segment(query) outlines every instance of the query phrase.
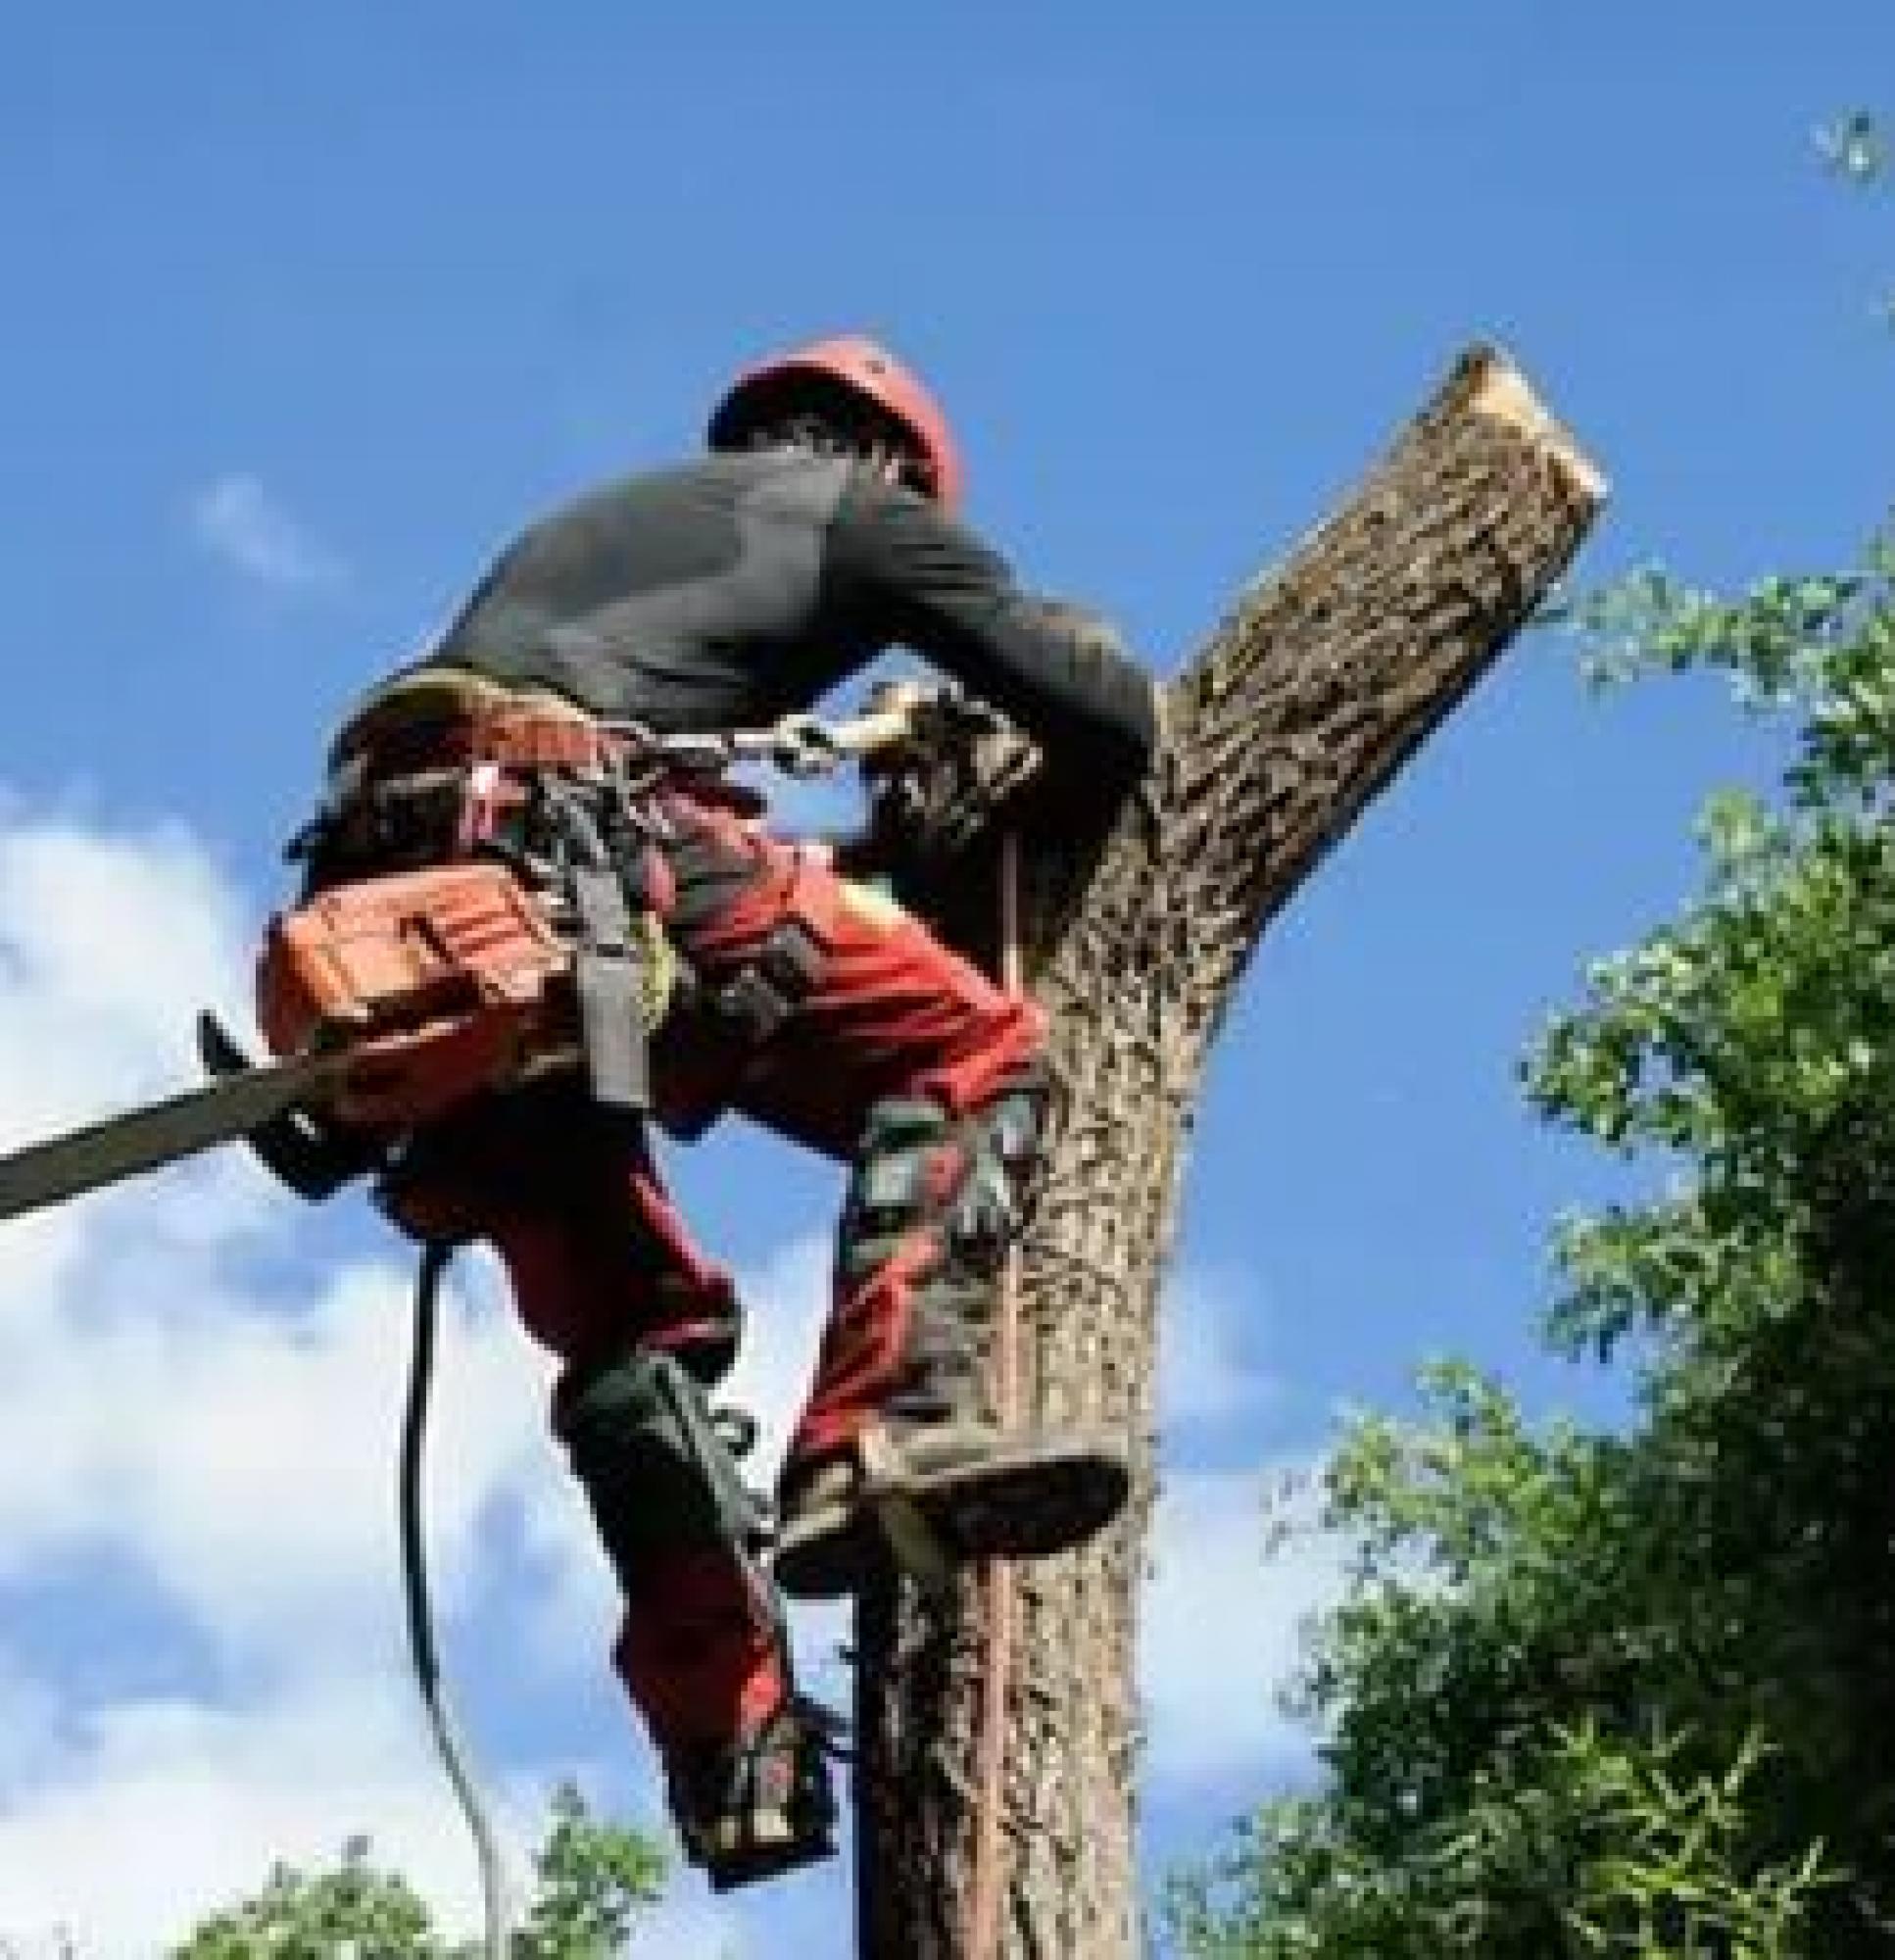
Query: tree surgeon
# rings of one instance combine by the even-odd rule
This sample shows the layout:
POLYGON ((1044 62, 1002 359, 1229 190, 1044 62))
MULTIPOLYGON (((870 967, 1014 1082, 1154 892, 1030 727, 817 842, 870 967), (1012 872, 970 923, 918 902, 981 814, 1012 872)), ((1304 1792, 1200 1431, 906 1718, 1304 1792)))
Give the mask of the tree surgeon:
POLYGON ((411 1231, 492 1243, 528 1331, 562 1360, 552 1415, 620 1581, 626 1606, 613 1661, 660 1754, 686 1852, 721 1886, 766 1877, 827 1853, 834 1824, 818 1723, 794 1689, 779 1598, 853 1592, 882 1569, 887 1521, 898 1513, 948 1557, 1034 1556, 1078 1544, 1110 1521, 1127 1493, 1126 1459, 1113 1439, 1057 1425, 1003 1432, 986 1414, 971 1315, 1028 1202, 1052 1090, 1041 1009, 999 990, 893 903, 844 877, 823 851, 775 837, 745 794, 722 780, 664 779, 627 806, 589 803, 587 767, 629 725, 665 736, 741 729, 799 714, 892 645, 911 649, 1005 714, 1111 803, 1142 777, 1154 743, 1155 689, 1094 618, 1023 593, 1002 561, 954 518, 962 473, 944 415, 918 380, 871 341, 846 336, 774 359, 741 376, 711 416, 706 458, 600 488, 529 529, 505 551, 435 647, 367 694, 332 741, 329 799, 304 841, 310 890, 488 849, 532 856, 562 825, 604 842, 614 878, 661 931, 687 978, 651 1037, 651 1104, 666 1130, 688 1140, 729 1109, 853 1166, 838 1234, 834 1297, 809 1394, 778 1478, 773 1561, 706 1395, 734 1358, 741 1317, 728 1275, 698 1250, 662 1188, 642 1126, 606 1121, 572 1081, 511 1089, 432 1125, 405 1166, 390 1206, 411 1231), (448 777, 449 801, 401 793, 448 777))

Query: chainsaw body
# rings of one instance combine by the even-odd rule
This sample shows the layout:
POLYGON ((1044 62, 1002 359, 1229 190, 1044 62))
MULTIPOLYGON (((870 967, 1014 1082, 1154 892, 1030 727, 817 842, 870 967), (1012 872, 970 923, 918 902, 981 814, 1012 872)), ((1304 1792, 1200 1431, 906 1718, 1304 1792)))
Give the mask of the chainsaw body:
POLYGON ((572 953, 554 928, 542 903, 499 860, 476 859, 339 884, 271 918, 257 969, 257 1018, 272 1054, 279 1057, 316 1052, 346 1052, 347 1063, 327 1102, 327 1114, 343 1125, 386 1132, 412 1130, 482 1091, 500 1087, 573 1054, 572 953))

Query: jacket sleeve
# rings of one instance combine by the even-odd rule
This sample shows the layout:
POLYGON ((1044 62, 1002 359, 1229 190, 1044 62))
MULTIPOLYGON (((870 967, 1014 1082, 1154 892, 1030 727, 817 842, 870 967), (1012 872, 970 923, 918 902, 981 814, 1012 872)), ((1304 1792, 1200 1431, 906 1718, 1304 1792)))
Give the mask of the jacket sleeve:
POLYGON ((881 644, 905 646, 1009 715, 1045 748, 1069 763, 1128 783, 1144 773, 1155 740, 1154 685, 1103 619, 1087 610, 1023 592, 1005 562, 973 533, 913 493, 861 474, 852 479, 828 525, 823 565, 824 606, 881 644))

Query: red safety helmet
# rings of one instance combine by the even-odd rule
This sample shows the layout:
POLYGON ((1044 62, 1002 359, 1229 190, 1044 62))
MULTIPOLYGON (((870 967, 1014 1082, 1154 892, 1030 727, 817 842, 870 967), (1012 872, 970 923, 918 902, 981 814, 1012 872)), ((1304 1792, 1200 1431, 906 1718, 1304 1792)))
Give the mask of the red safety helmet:
POLYGON ((865 335, 842 335, 819 340, 761 362, 741 373, 712 414, 706 434, 711 448, 738 447, 753 416, 771 403, 783 386, 802 377, 820 377, 885 414, 912 443, 918 459, 919 487, 948 510, 958 505, 963 479, 958 451, 943 411, 923 383, 887 350, 865 335))

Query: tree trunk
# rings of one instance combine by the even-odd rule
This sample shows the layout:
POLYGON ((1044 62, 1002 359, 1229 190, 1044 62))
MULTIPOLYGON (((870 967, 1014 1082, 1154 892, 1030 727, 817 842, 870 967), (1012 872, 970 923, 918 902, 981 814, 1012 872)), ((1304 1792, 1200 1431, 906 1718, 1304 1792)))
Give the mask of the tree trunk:
MULTIPOLYGON (((1131 1515, 1085 1551, 1014 1570, 997 1936, 984 1954, 969 1945, 981 1675, 980 1581, 967 1576, 951 1613, 887 1594, 859 1606, 858 1931, 860 1960, 1128 1960, 1142 1948, 1135 1864, 1136 1611, 1152 1498, 1155 1305, 1195 1094, 1207 1050, 1264 926, 1374 794, 1493 662, 1569 562, 1603 496, 1603 479, 1500 353, 1477 347, 1338 513, 1255 585, 1166 692, 1167 735, 1145 798, 1088 847, 1024 804, 1009 812, 1025 840, 1025 934, 1033 990, 1052 1014, 1056 1057, 1071 1094, 1024 1257, 1024 1405, 1043 1419, 1104 1421, 1134 1439, 1139 1471, 1131 1515)), ((921 906, 949 919, 994 916, 977 848, 921 906)))

